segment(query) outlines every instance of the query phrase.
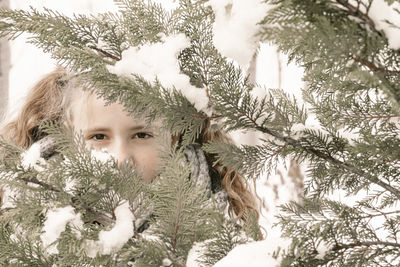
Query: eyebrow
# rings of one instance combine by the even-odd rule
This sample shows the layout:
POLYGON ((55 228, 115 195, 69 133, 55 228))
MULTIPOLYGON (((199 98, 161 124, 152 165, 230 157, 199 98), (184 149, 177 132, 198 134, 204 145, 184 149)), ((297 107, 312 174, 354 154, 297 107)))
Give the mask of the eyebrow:
POLYGON ((87 133, 90 132, 105 132, 109 131, 109 128, 99 127, 95 127, 93 128, 87 128, 85 132, 87 133))
MULTIPOLYGON (((89 128, 85 131, 88 132, 105 132, 110 131, 110 128, 102 127, 96 127, 92 128, 89 128)), ((148 128, 146 125, 137 125, 127 129, 130 131, 134 131, 141 130, 147 128, 147 129, 151 129, 150 125, 148 128)))
POLYGON ((147 129, 151 128, 145 125, 140 124, 135 126, 134 126, 128 129, 131 131, 133 131, 140 130, 148 128, 147 129))

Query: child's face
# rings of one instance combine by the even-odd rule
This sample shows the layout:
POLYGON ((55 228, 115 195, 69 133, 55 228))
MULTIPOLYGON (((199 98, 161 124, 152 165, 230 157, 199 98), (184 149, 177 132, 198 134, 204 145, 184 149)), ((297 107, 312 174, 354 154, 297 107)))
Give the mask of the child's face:
POLYGON ((119 164, 128 160, 136 165, 137 170, 142 172, 144 181, 148 182, 154 179, 157 174, 159 166, 159 161, 158 153, 161 146, 155 137, 158 130, 151 126, 147 126, 145 122, 136 120, 123 110, 123 106, 117 103, 106 106, 104 100, 98 98, 94 95, 89 95, 87 103, 82 101, 83 105, 78 105, 73 108, 73 118, 72 122, 75 130, 83 133, 88 148, 93 148, 97 150, 105 149, 110 153, 115 156, 119 164))

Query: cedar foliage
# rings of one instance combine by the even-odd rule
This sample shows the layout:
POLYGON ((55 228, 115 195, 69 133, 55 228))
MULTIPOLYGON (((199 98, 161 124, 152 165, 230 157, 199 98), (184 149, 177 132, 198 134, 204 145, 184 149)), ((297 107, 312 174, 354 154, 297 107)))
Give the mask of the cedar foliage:
MULTIPOLYGON (((246 79, 243 71, 221 55, 212 44, 212 26, 214 15, 211 8, 203 1, 182 0, 176 10, 168 12, 159 5, 148 1, 116 0, 120 10, 117 14, 106 13, 95 16, 76 15, 71 18, 49 9, 41 11, 32 8, 28 11, 0 9, 0 35, 13 39, 24 33, 30 34, 29 41, 50 54, 61 65, 73 72, 86 89, 94 92, 109 102, 120 102, 130 114, 141 114, 149 121, 162 118, 164 128, 173 135, 181 135, 179 147, 166 147, 162 153, 163 164, 159 175, 155 181, 146 185, 132 166, 126 165, 118 166, 113 158, 103 163, 86 150, 82 138, 52 123, 44 122, 40 127, 55 140, 57 149, 61 156, 28 168, 22 165, 24 151, 5 140, 1 140, 1 146, 8 156, 3 158, 0 165, 0 183, 15 191, 14 206, 2 209, 0 244, 0 265, 13 266, 124 266, 131 264, 138 266, 185 266, 186 258, 193 244, 213 238, 213 246, 219 246, 219 254, 204 252, 204 267, 215 263, 229 252, 233 245, 251 240, 241 231, 237 221, 225 218, 210 200, 210 193, 199 187, 189 179, 190 169, 183 156, 184 146, 198 141, 200 133, 204 131, 229 130, 247 126, 250 122, 244 118, 236 123, 236 118, 243 115, 224 116, 231 111, 226 104, 233 100, 238 104, 242 95, 246 94, 246 105, 255 103, 259 113, 261 105, 247 93, 252 87, 246 79), (139 75, 119 76, 108 71, 107 67, 121 60, 122 52, 129 48, 162 41, 161 37, 183 32, 190 40, 190 46, 179 53, 179 62, 182 72, 189 76, 192 84, 208 92, 213 111, 211 116, 197 110, 182 93, 172 88, 165 88, 157 81, 148 81, 139 75), (138 202, 141 209, 134 210, 136 215, 151 213, 149 221, 150 227, 142 233, 136 233, 120 250, 92 255, 87 242, 98 240, 100 233, 112 228, 116 219, 114 211, 127 200, 133 209, 138 202), (72 205, 76 214, 80 214, 84 224, 82 229, 70 222, 53 245, 58 249, 58 253, 51 253, 43 245, 40 238, 48 211, 72 205), (217 232, 230 226, 243 235, 239 241, 235 240, 236 234, 227 236, 233 240, 228 240, 217 232)), ((253 217, 244 227, 251 237, 260 237, 256 221, 253 217)), ((240 106, 238 111, 253 112, 248 106, 240 106)), ((209 145, 210 153, 214 146, 209 145)))
MULTIPOLYGON (((205 151, 216 155, 220 163, 240 171, 248 177, 257 177, 259 173, 273 171, 278 161, 285 158, 295 159, 306 164, 308 173, 303 202, 284 205, 280 218, 284 234, 293 240, 281 266, 397 266, 400 262, 398 235, 399 212, 394 208, 400 199, 398 162, 399 132, 399 51, 390 48, 384 32, 377 29, 369 14, 371 3, 377 0, 333 1, 305 0, 267 0, 273 6, 262 22, 261 38, 274 43, 305 69, 303 96, 304 106, 281 90, 269 90, 265 97, 255 97, 252 93, 253 86, 241 69, 221 55, 212 44, 212 24, 215 16, 204 0, 181 0, 179 8, 169 13, 151 2, 119 0, 120 14, 105 13, 97 17, 77 15, 69 18, 50 10, 0 11, 0 34, 13 39, 24 32, 31 33, 30 41, 50 53, 61 64, 76 72, 89 88, 111 102, 119 101, 133 114, 145 114, 149 121, 163 116, 166 128, 173 134, 182 134, 182 145, 193 143, 208 124, 210 130, 237 130, 258 131, 265 136, 260 145, 236 147, 230 144, 211 142, 201 146, 205 151), (211 116, 195 109, 182 93, 145 80, 142 76, 120 77, 109 72, 106 67, 121 59, 122 52, 130 47, 161 41, 161 36, 184 32, 192 44, 179 54, 181 71, 188 75, 192 84, 208 91, 212 112, 211 116), (314 119, 321 126, 316 128, 307 127, 307 119, 314 119), (342 201, 332 200, 332 195, 341 191, 345 196, 342 201)), ((66 261, 71 265, 80 264, 119 266, 135 259, 138 266, 160 266, 167 257, 174 266, 182 266, 191 244, 212 238, 221 243, 209 242, 203 263, 212 264, 227 253, 238 239, 231 239, 232 225, 194 200, 204 200, 204 195, 199 193, 198 198, 188 197, 185 205, 176 206, 174 200, 194 185, 184 183, 189 170, 184 167, 172 171, 170 166, 183 156, 169 150, 161 177, 175 177, 177 183, 171 188, 157 187, 163 180, 151 186, 143 185, 132 170, 110 170, 110 166, 100 167, 105 177, 90 174, 98 163, 83 164, 80 175, 92 177, 105 184, 105 192, 87 190, 92 179, 82 178, 80 206, 74 207, 89 218, 110 213, 102 202, 90 201, 101 199, 103 193, 117 192, 107 199, 113 206, 130 196, 133 202, 143 191, 159 213, 160 218, 172 214, 192 224, 196 222, 205 227, 191 232, 189 225, 182 225, 182 236, 172 236, 169 221, 154 222, 158 228, 158 239, 134 238, 114 258, 106 255, 89 258, 76 249, 83 243, 68 229, 60 236, 59 247, 74 244, 57 255, 45 255, 40 247, 37 231, 44 221, 44 207, 50 203, 71 204, 71 196, 62 191, 64 181, 62 177, 40 176, 35 169, 24 170, 18 161, 21 151, 10 144, 2 142, 12 156, 2 164, 2 181, 20 192, 15 208, 8 210, 2 218, 1 249, 10 252, 0 256, 1 263, 43 266, 66 261), (120 176, 130 177, 134 182, 117 184, 110 183, 107 177, 120 176), (163 194, 175 209, 173 213, 158 200, 163 194), (131 195, 125 190, 135 182, 141 190, 131 195), (189 211, 199 217, 199 222, 187 215, 189 211), (33 187, 39 178, 46 182, 33 187), (210 228, 210 221, 219 226, 210 228), (87 209, 88 201, 94 209, 87 209)), ((63 151, 79 164, 90 161, 87 153, 77 141, 73 146, 65 146, 63 151), (71 147, 82 148, 69 154, 71 147)), ((102 228, 101 224, 90 224, 82 234, 84 238, 94 238, 102 228)), ((46 167, 49 172, 66 166, 59 162, 60 166, 46 167)), ((257 240, 257 231, 249 229, 248 233, 257 240)))
POLYGON ((284 235, 292 239, 292 244, 281 266, 398 266, 400 260, 398 236, 399 212, 396 208, 400 199, 399 168, 399 80, 400 76, 399 51, 389 47, 388 39, 384 32, 378 29, 371 17, 370 9, 374 0, 360 1, 273 0, 267 2, 274 5, 263 21, 262 38, 273 42, 294 61, 304 67, 306 85, 303 89, 303 98, 309 116, 314 116, 320 127, 310 128, 303 122, 300 126, 288 121, 285 132, 277 130, 272 134, 284 144, 280 155, 288 155, 306 163, 308 175, 302 204, 293 203, 283 206, 280 220, 284 235))

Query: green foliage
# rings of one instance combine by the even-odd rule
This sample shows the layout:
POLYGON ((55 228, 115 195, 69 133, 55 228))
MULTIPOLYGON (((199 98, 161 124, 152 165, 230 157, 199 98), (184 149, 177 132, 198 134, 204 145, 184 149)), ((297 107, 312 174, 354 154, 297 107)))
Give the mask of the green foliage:
MULTIPOLYGON (((303 105, 294 97, 276 89, 268 89, 266 96, 256 97, 255 87, 242 69, 220 54, 214 46, 212 28, 215 16, 205 0, 181 0, 177 9, 170 12, 149 1, 115 0, 120 9, 117 14, 106 13, 95 16, 76 15, 71 18, 50 10, 38 11, 0 10, 0 35, 13 39, 23 33, 29 33, 31 42, 51 54, 62 65, 73 71, 75 76, 85 87, 109 101, 122 103, 128 112, 151 121, 162 118, 165 130, 179 138, 181 147, 195 142, 222 164, 240 172, 249 178, 272 172, 279 161, 289 158, 307 163, 310 179, 306 181, 304 205, 290 205, 282 210, 287 214, 281 217, 286 234, 294 239, 292 253, 288 254, 284 264, 315 266, 326 264, 350 266, 365 256, 364 262, 370 264, 385 260, 391 251, 382 243, 373 245, 380 251, 365 255, 358 242, 369 242, 373 231, 363 218, 364 208, 385 209, 396 203, 400 196, 397 149, 386 149, 398 147, 399 81, 398 51, 390 50, 386 36, 375 27, 367 12, 372 1, 355 1, 361 9, 357 10, 347 1, 287 0, 265 1, 274 5, 262 23, 261 35, 264 40, 275 42, 283 52, 306 69, 303 105), (209 113, 197 110, 179 90, 163 87, 159 81, 149 81, 137 74, 119 76, 109 72, 107 67, 121 60, 123 52, 130 48, 163 41, 161 37, 183 32, 191 44, 178 55, 181 72, 189 76, 191 84, 206 92, 209 99, 209 113), (241 130, 258 132, 262 138, 256 146, 238 146, 218 141, 204 143, 199 137, 205 132, 217 133, 241 130), (323 200, 335 190, 344 190, 349 196, 368 191, 367 197, 351 208, 339 203, 323 200), (322 241, 336 246, 321 259, 314 252, 322 241), (313 215, 325 216, 325 209, 336 216, 318 222, 313 215), (315 120, 321 127, 309 128, 308 120, 315 120), (356 141, 345 137, 346 131, 358 136, 356 141)), ((44 223, 46 211, 54 207, 73 206, 86 223, 80 240, 68 228, 57 242, 61 252, 58 256, 38 255, 50 263, 78 265, 83 264, 121 266, 134 259, 137 266, 161 265, 168 258, 174 266, 182 266, 193 243, 206 240, 205 264, 213 264, 238 244, 249 240, 243 233, 255 240, 261 239, 254 214, 246 214, 246 223, 242 229, 233 221, 228 221, 209 210, 205 193, 189 181, 189 168, 185 164, 180 150, 166 152, 160 177, 152 185, 143 184, 139 175, 130 165, 116 166, 116 161, 101 162, 93 159, 80 138, 48 126, 47 131, 53 136, 63 158, 55 158, 42 167, 44 171, 22 168, 19 155, 23 152, 7 142, 0 141, 8 156, 2 162, 2 183, 17 189, 16 207, 7 210, 2 218, 8 223, 16 220, 27 231, 38 233, 44 223), (138 198, 154 213, 148 230, 156 239, 146 239, 146 235, 133 238, 114 256, 100 255, 90 259, 82 248, 84 239, 95 240, 100 232, 114 223, 113 211, 124 200, 134 203, 138 198), (67 178, 77 182, 72 190, 66 191, 67 178)), ((397 220, 383 216, 386 225, 395 237, 397 220)), ((38 234, 27 241, 34 248, 40 245, 38 234)), ((11 256, 4 261, 10 263, 11 256)))
POLYGON ((173 25, 175 22, 173 15, 165 11, 160 4, 153 3, 149 1, 140 1, 116 0, 115 3, 120 7, 121 21, 122 25, 121 29, 129 45, 134 46, 138 46, 146 42, 155 42, 160 41, 160 33, 164 33, 167 35, 174 31, 173 25))
MULTIPOLYGON (((211 238, 221 253, 212 256, 214 263, 225 255, 234 245, 245 241, 237 236, 241 227, 221 217, 215 221, 216 212, 211 209, 208 193, 194 185, 188 177, 190 172, 180 148, 168 149, 164 155, 162 170, 155 182, 145 185, 132 166, 125 164, 118 167, 114 159, 103 162, 94 158, 92 152, 86 150, 83 139, 55 125, 46 123, 40 126, 52 139, 59 155, 28 169, 21 162, 24 151, 5 141, 0 142, 5 155, 0 166, 2 184, 12 188, 15 193, 14 206, 3 210, 2 216, 1 259, 2 265, 35 266, 123 266, 134 260, 136 266, 162 266, 165 259, 169 259, 173 266, 183 266, 193 244, 211 238), (150 214, 150 227, 142 234, 137 233, 118 251, 109 255, 89 255, 87 240, 97 241, 100 231, 109 230, 114 224, 116 208, 125 200, 134 205, 139 202, 140 208, 135 210, 135 218, 150 214), (82 229, 75 229, 69 223, 55 243, 59 253, 48 254, 40 239, 47 213, 54 208, 72 206, 85 223, 82 229)), ((95 16, 76 15, 71 18, 51 10, 0 10, 0 35, 13 39, 24 33, 30 34, 29 41, 49 53, 62 65, 74 72, 74 76, 85 88, 101 96, 109 102, 121 102, 128 112, 151 121, 162 118, 164 128, 173 135, 180 135, 180 146, 184 147, 196 141, 212 119, 222 117, 226 111, 224 94, 229 93, 238 100, 240 94, 246 90, 246 103, 238 109, 253 119, 264 118, 263 111, 266 107, 267 98, 260 101, 250 96, 251 85, 244 79, 241 70, 221 56, 212 43, 212 26, 214 14, 204 1, 181 1, 179 8, 171 12, 165 11, 160 5, 145 1, 115 1, 120 9, 118 14, 106 13, 95 16), (195 109, 182 93, 172 88, 165 88, 157 81, 148 81, 138 75, 118 76, 109 72, 107 67, 120 60, 123 52, 128 48, 161 41, 162 36, 182 32, 190 39, 191 45, 180 53, 179 62, 183 73, 188 75, 192 84, 207 91, 211 101, 215 101, 214 110, 211 116, 195 109), (251 115, 256 110, 259 115, 251 115)), ((218 127, 212 122, 212 130, 241 128, 233 125, 237 117, 242 118, 240 123, 250 127, 248 119, 235 113, 229 122, 218 127)), ((248 230, 255 238, 256 221, 249 219, 248 230)))
POLYGON ((185 160, 182 152, 181 152, 174 147, 169 153, 168 160, 164 158, 165 165, 162 166, 162 171, 160 177, 150 185, 150 190, 151 200, 154 210, 154 221, 149 232, 159 238, 161 242, 163 250, 167 250, 162 255, 170 255, 180 262, 184 263, 187 255, 194 242, 203 240, 208 238, 211 232, 216 231, 213 228, 209 218, 213 211, 209 208, 207 203, 208 199, 207 193, 204 188, 195 185, 193 181, 187 179, 190 173, 190 167, 186 164, 182 164, 185 160))
POLYGON ((305 68, 306 87, 302 91, 308 115, 320 126, 311 128, 301 121, 301 128, 291 127, 290 136, 282 136, 287 147, 282 153, 307 162, 308 176, 305 186, 305 197, 302 204, 293 203, 284 206, 280 218, 284 234, 292 239, 291 251, 287 254, 281 266, 397 266, 399 259, 395 225, 398 219, 398 211, 394 208, 400 199, 398 178, 399 106, 399 51, 388 48, 388 40, 384 33, 376 29, 374 21, 368 16, 372 1, 308 1, 267 1, 275 5, 264 19, 261 35, 267 40, 272 41, 293 60, 305 68), (328 200, 338 194, 343 197, 342 203, 328 200))
MULTIPOLYGON (((104 13, 96 17, 79 15, 70 18, 49 10, 12 11, 0 10, 0 35, 14 39, 22 33, 31 33, 30 41, 52 55, 61 64, 76 72, 76 76, 85 86, 110 102, 121 102, 131 114, 144 117, 150 121, 162 118, 164 128, 173 135, 179 135, 181 147, 195 142, 222 164, 240 172, 247 177, 258 177, 260 173, 273 171, 278 161, 290 158, 308 165, 303 204, 284 205, 280 219, 284 234, 294 241, 281 266, 397 266, 400 260, 398 253, 398 211, 392 210, 400 198, 399 148, 400 80, 399 51, 390 48, 384 32, 377 29, 369 14, 372 1, 269 0, 273 6, 262 22, 261 37, 278 45, 281 50, 305 69, 303 103, 279 89, 270 89, 264 97, 257 97, 254 92, 255 85, 250 82, 243 70, 221 55, 213 45, 212 25, 215 16, 204 0, 181 0, 176 10, 167 13, 160 5, 144 1, 116 1, 120 8, 119 14, 104 13), (209 113, 197 110, 176 88, 165 88, 157 81, 148 81, 139 75, 120 76, 110 73, 107 67, 121 60, 122 53, 129 48, 162 41, 162 36, 183 32, 191 44, 178 55, 181 70, 199 90, 205 90, 209 100, 209 113), (205 143, 198 137, 205 132, 217 133, 221 131, 241 130, 258 132, 262 138, 257 146, 240 146, 218 141, 205 143), (329 200, 338 191, 347 198, 363 196, 352 204, 329 200)), ((139 175, 128 165, 117 168, 114 160, 103 163, 93 159, 80 138, 60 132, 50 125, 47 130, 54 138, 64 159, 55 158, 37 169, 23 167, 20 158, 22 151, 13 145, 1 140, 2 151, 5 155, 0 166, 1 182, 16 190, 15 207, 4 210, 0 246, 6 252, 0 256, 3 263, 47 266, 51 264, 88 265, 123 266, 134 260, 138 266, 161 266, 166 258, 175 266, 183 266, 192 244, 205 242, 204 265, 214 264, 236 245, 249 240, 238 225, 211 211, 204 192, 192 184, 181 151, 177 148, 167 150, 159 179, 150 185, 142 183, 139 175), (133 238, 115 256, 101 255, 90 258, 82 247, 85 239, 95 240, 100 232, 113 224, 113 210, 124 200, 134 203, 139 198, 154 213, 148 232, 156 238, 147 240, 146 235, 133 238), (45 255, 39 237, 48 209, 72 205, 86 223, 78 239, 69 225, 59 239, 58 246, 63 251, 56 255, 45 255), (66 192, 67 178, 76 181, 74 189, 66 192)), ((255 240, 261 238, 254 216, 248 213, 244 231, 255 240)))
POLYGON ((384 212, 374 211, 365 206, 361 208, 357 207, 351 208, 341 203, 327 200, 315 201, 306 200, 302 206, 294 203, 287 205, 283 208, 283 213, 292 215, 289 217, 281 216, 283 229, 286 231, 286 236, 290 235, 293 239, 291 256, 293 260, 290 266, 373 266, 386 263, 389 267, 399 257, 397 248, 398 246, 395 236, 398 230, 393 231, 392 225, 391 227, 392 233, 388 235, 385 241, 380 238, 376 228, 371 224, 375 217, 384 216, 388 219, 397 221, 398 215, 384 212))
POLYGON ((19 234, 14 234, 14 228, 9 224, 1 223, 0 238, 0 248, 2 252, 0 256, 0 264, 4 266, 51 266, 50 262, 46 260, 46 259, 38 246, 35 242, 32 242, 31 238, 27 236, 23 236, 19 234))
POLYGON ((243 229, 245 232, 247 236, 256 241, 261 240, 264 238, 261 231, 260 227, 258 223, 258 215, 257 213, 253 211, 253 212, 246 211, 244 215, 245 219, 245 224, 243 225, 243 229))
POLYGON ((56 155, 40 166, 43 170, 33 167, 27 168, 21 165, 22 156, 5 158, 6 164, 2 164, 2 183, 18 191, 13 202, 15 206, 4 210, 0 219, 2 230, 0 238, 1 260, 2 265, 16 264, 16 266, 80 266, 89 264, 91 266, 124 266, 131 261, 137 261, 137 266, 152 266, 157 263, 159 267, 166 258, 171 260, 174 266, 183 266, 193 243, 205 240, 215 231, 217 226, 211 224, 210 217, 215 211, 211 210, 208 203, 208 196, 204 189, 197 186, 188 177, 190 173, 181 150, 175 147, 167 149, 163 157, 164 164, 157 180, 150 184, 144 184, 141 177, 131 165, 125 164, 117 167, 114 158, 105 162, 94 158, 91 151, 86 151, 83 139, 51 123, 41 126, 54 141, 59 151, 64 156, 56 155), (138 233, 119 251, 110 255, 89 256, 87 240, 97 240, 100 231, 108 230, 113 226, 115 218, 114 212, 117 206, 126 199, 133 207, 139 199, 144 210, 137 207, 134 214, 136 218, 141 218, 151 210, 150 227, 142 235, 138 233), (48 254, 40 241, 47 213, 54 208, 72 206, 85 223, 82 230, 69 224, 56 241, 57 254, 48 254))

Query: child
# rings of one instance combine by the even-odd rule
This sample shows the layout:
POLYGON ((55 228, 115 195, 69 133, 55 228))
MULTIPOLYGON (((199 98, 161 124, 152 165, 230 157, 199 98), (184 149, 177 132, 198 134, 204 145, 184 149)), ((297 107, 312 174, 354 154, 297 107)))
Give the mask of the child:
MULTIPOLYGON (((132 161, 137 168, 141 170, 145 181, 149 182, 156 178, 160 160, 157 154, 160 145, 154 140, 159 125, 155 124, 147 128, 144 121, 136 120, 125 112, 121 104, 117 103, 106 106, 104 100, 98 98, 93 94, 83 91, 75 81, 68 81, 66 71, 62 68, 58 68, 38 82, 29 93, 21 112, 17 118, 5 125, 2 130, 2 135, 7 139, 12 140, 18 145, 25 149, 29 148, 34 143, 44 139, 44 134, 37 126, 39 122, 49 121, 63 123, 71 127, 78 132, 82 132, 88 146, 97 149, 105 149, 116 157, 119 163, 126 161, 132 161)), ((227 192, 230 214, 242 219, 245 209, 257 213, 255 201, 253 195, 248 189, 242 177, 235 171, 215 163, 215 155, 205 154, 197 147, 191 153, 185 152, 186 156, 189 161, 197 160, 200 167, 196 168, 200 171, 206 169, 201 166, 203 157, 209 169, 208 179, 213 192, 222 188, 227 192)), ((212 140, 228 140, 228 138, 220 132, 210 132, 206 126, 197 143, 202 144, 212 140)))

